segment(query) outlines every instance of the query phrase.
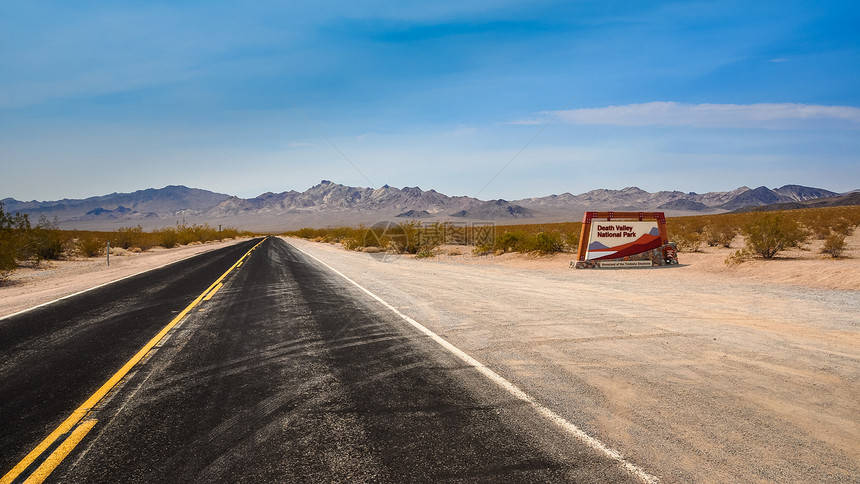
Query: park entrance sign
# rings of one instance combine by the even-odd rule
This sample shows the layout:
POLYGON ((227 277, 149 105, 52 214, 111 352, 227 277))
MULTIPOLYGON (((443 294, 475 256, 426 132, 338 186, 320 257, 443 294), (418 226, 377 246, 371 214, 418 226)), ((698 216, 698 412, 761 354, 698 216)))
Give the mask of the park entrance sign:
POLYGON ((665 216, 663 212, 585 212, 577 257, 575 268, 594 268, 647 267, 677 264, 676 246, 668 241, 665 216))

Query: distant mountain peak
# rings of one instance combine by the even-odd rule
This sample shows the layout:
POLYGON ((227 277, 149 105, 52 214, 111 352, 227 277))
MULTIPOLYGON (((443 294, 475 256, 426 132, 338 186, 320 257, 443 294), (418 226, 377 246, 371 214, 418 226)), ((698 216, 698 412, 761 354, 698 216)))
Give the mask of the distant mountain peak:
POLYGON ((177 185, 78 199, 66 199, 50 202, 20 202, 12 198, 3 198, 4 211, 27 213, 37 220, 40 215, 59 218, 64 228, 86 228, 97 230, 144 223, 147 229, 161 227, 185 220, 189 223, 227 223, 243 228, 260 227, 258 220, 268 220, 266 227, 282 230, 300 223, 304 226, 349 225, 374 222, 389 217, 414 218, 435 220, 458 219, 489 221, 513 221, 519 219, 537 219, 541 221, 577 221, 585 210, 610 210, 631 211, 665 210, 675 214, 727 211, 776 203, 803 203, 839 195, 831 191, 798 185, 786 185, 773 190, 763 186, 752 189, 744 186, 728 192, 711 192, 700 194, 694 192, 662 191, 651 193, 634 186, 618 189, 597 189, 576 195, 568 193, 510 201, 502 198, 486 201, 466 196, 450 196, 431 189, 424 191, 419 186, 398 188, 386 184, 379 188, 355 187, 323 180, 318 184, 301 192, 293 190, 276 193, 269 191, 248 199, 177 185))

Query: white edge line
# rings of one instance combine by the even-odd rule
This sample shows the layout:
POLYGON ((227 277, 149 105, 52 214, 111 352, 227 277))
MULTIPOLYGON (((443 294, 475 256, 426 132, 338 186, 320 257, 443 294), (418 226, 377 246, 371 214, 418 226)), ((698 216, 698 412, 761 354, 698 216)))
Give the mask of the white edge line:
POLYGON ((2 316, 0 316, 0 321, 58 302, 93 290, 119 282, 145 273, 163 268, 183 261, 209 252, 213 250, 217 250, 217 248, 213 248, 209 250, 195 254, 148 269, 110 281, 67 295, 17 312, 2 316))
POLYGON ((530 404, 535 411, 591 448, 600 452, 622 465, 625 470, 644 483, 653 484, 660 482, 658 478, 649 474, 624 458, 620 453, 587 434, 578 427, 538 402, 509 381, 410 317, 404 314, 387 302, 372 292, 316 257, 293 245, 298 250, 340 276, 367 294, 466 363, 474 368, 516 398, 530 404))

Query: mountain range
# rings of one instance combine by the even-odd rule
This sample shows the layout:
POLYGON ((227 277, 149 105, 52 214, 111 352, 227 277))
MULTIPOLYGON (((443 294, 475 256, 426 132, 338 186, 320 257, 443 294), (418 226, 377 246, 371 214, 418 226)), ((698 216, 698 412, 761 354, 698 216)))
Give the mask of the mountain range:
POLYGON ((34 222, 42 215, 58 219, 61 227, 96 230, 138 225, 148 229, 185 222, 219 224, 260 231, 280 231, 312 226, 371 224, 382 220, 413 219, 432 221, 492 221, 506 223, 534 223, 581 220, 585 210, 650 211, 661 210, 675 216, 740 210, 780 203, 797 203, 839 197, 839 192, 790 184, 776 189, 742 187, 728 192, 688 193, 677 191, 648 192, 633 186, 619 190, 599 189, 576 195, 569 193, 516 200, 485 200, 464 196, 450 196, 434 191, 411 187, 397 188, 386 185, 379 188, 352 187, 325 180, 302 192, 292 190, 279 193, 268 192, 249 199, 183 186, 170 186, 87 198, 24 202, 9 198, 1 200, 6 212, 28 213, 34 222))

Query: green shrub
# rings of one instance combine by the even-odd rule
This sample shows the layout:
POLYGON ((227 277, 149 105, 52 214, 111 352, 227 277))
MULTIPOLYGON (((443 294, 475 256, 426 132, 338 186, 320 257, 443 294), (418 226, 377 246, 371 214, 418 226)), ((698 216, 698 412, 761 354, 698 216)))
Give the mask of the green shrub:
POLYGON ((747 249, 753 253, 767 259, 773 258, 779 252, 784 249, 797 246, 807 239, 807 234, 795 220, 773 213, 769 213, 758 216, 744 227, 744 233, 747 249))
POLYGON ((541 232, 534 235, 534 240, 531 252, 535 252, 539 254, 548 254, 562 252, 566 249, 561 234, 554 232, 541 232))

